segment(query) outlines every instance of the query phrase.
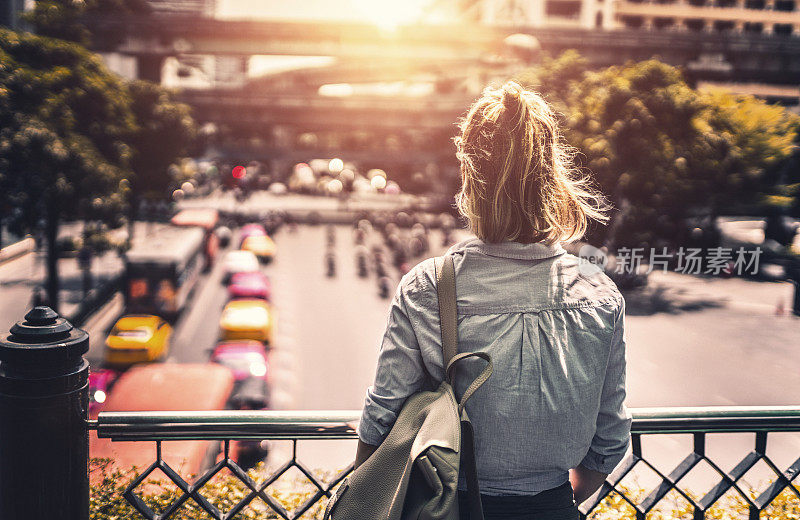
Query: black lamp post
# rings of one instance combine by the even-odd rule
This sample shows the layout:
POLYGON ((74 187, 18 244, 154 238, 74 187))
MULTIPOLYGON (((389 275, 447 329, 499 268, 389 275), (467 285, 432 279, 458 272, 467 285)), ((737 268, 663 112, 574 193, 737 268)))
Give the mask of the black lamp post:
POLYGON ((89 364, 83 357, 89 347, 89 336, 85 331, 76 328, 48 307, 40 306, 27 313, 24 320, 11 327, 10 334, 0 338, 0 519, 53 520, 85 520, 89 516, 88 443, 87 415, 89 364))

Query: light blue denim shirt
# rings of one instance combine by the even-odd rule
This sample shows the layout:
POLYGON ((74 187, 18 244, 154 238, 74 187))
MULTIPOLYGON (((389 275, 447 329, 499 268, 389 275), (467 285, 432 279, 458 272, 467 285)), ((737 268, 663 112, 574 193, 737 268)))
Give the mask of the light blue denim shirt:
MULTIPOLYGON (((508 243, 490 244, 474 238, 452 246, 456 274, 459 352, 486 351, 492 356, 495 372, 465 405, 475 430, 478 473, 481 493, 497 495, 535 494, 567 482, 568 470, 581 464, 590 469, 609 474, 624 456, 630 440, 630 417, 625 407, 625 377, 624 300, 613 282, 592 265, 565 252, 560 245, 508 243)), ((434 261, 430 258, 417 265, 403 277, 392 302, 379 356, 374 385, 369 388, 358 431, 361 441, 378 446, 396 421, 397 414, 409 396, 444 379, 434 261)), ((459 364, 454 388, 459 398, 485 364, 472 358, 459 364)))

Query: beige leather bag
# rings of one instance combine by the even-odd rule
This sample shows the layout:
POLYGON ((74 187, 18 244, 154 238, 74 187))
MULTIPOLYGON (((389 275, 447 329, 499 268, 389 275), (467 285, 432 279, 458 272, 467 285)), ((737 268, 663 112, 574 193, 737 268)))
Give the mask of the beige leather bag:
POLYGON ((434 391, 423 391, 411 396, 403 406, 391 431, 376 451, 343 482, 326 507, 324 520, 459 520, 457 484, 460 468, 467 480, 471 520, 483 520, 474 454, 472 427, 464 409, 465 402, 492 374, 491 356, 483 352, 457 354, 458 335, 454 266, 450 255, 435 259, 443 351, 447 379, 434 391), (456 362, 471 357, 487 360, 487 366, 466 390, 459 402, 452 389, 456 362))

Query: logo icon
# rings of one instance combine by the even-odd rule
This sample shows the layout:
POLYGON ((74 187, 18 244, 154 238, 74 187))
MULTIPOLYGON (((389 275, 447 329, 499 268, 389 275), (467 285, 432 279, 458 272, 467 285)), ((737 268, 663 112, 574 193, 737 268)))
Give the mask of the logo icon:
POLYGON ((585 276, 591 276, 603 272, 608 262, 608 258, 605 252, 588 244, 584 244, 579 250, 578 255, 581 260, 578 267, 580 273, 585 276))

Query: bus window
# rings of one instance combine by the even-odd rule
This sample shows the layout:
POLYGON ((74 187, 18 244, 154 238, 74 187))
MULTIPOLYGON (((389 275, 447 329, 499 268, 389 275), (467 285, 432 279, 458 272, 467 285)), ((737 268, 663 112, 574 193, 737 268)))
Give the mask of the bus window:
POLYGON ((146 296, 148 292, 147 287, 147 280, 140 278, 130 280, 129 285, 129 294, 131 298, 137 299, 142 298, 146 296))
POLYGON ((184 307, 188 298, 198 279, 203 261, 205 242, 205 231, 197 227, 180 228, 172 226, 164 226, 150 234, 137 236, 136 241, 126 255, 126 270, 125 299, 128 312, 154 314, 164 317, 176 317, 184 307))

